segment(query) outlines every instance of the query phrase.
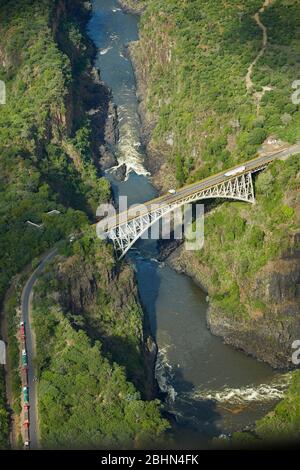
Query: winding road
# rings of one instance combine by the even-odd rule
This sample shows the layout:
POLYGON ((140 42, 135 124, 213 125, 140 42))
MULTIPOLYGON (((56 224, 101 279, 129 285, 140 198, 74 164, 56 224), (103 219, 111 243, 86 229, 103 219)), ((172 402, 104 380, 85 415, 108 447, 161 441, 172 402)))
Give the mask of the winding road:
MULTIPOLYGON (((35 340, 31 322, 31 304, 34 286, 47 263, 57 256, 58 251, 55 247, 43 257, 39 265, 29 278, 23 290, 21 300, 21 308, 22 318, 25 323, 26 329, 26 346, 28 358, 28 381, 29 393, 30 415, 30 426, 29 430, 30 436, 30 449, 39 449, 38 409, 37 402, 37 384, 34 380, 36 375, 35 366, 35 340)), ((173 195, 167 194, 136 207, 140 207, 142 213, 147 213, 151 208, 154 203, 160 206, 182 198, 199 190, 207 188, 230 179, 224 172, 229 170, 225 170, 217 174, 209 177, 203 180, 180 189, 173 195)), ((244 163, 243 173, 253 172, 263 168, 276 159, 285 159, 290 156, 300 153, 300 143, 273 153, 265 155, 261 155, 249 161, 244 163)), ((125 211, 118 214, 117 223, 114 217, 108 225, 114 226, 135 217, 127 213, 129 211, 125 211)))
POLYGON ((36 375, 35 366, 35 353, 36 349, 34 333, 32 329, 31 308, 33 289, 38 277, 44 269, 47 263, 51 261, 58 253, 57 248, 54 248, 41 259, 40 263, 36 269, 32 274, 26 283, 23 289, 21 299, 21 313, 22 319, 25 323, 26 333, 26 347, 28 359, 28 381, 30 413, 30 423, 29 427, 30 443, 30 449, 38 449, 39 445, 38 409, 37 402, 37 383, 34 379, 36 375))

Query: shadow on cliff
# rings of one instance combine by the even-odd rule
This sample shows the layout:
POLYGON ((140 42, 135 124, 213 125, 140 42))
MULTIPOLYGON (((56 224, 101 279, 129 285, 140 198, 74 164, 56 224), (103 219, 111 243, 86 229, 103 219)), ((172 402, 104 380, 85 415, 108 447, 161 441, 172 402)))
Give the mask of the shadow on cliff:
POLYGON ((136 271, 136 278, 138 285, 139 295, 140 299, 139 299, 143 309, 146 314, 145 317, 146 326, 150 327, 151 335, 156 339, 157 333, 157 319, 156 302, 157 300, 161 282, 159 274, 159 263, 155 260, 154 256, 156 256, 154 247, 155 241, 147 240, 139 240, 136 244, 136 250, 132 250, 131 258, 135 265, 136 271))

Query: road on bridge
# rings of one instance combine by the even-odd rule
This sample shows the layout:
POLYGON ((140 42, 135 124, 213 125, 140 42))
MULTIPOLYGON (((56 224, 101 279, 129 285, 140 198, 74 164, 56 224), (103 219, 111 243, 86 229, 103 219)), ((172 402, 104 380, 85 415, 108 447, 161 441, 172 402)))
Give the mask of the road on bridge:
POLYGON ((238 174, 246 174, 250 172, 254 172, 264 167, 273 161, 279 159, 284 159, 295 154, 300 153, 300 142, 294 145, 282 150, 269 154, 262 155, 250 160, 245 163, 241 163, 229 169, 226 169, 219 173, 195 183, 189 185, 177 190, 176 194, 168 194, 149 201, 141 205, 135 206, 134 215, 130 215, 127 210, 118 214, 117 219, 113 218, 109 218, 107 222, 110 230, 111 229, 136 217, 137 211, 139 211, 139 215, 144 215, 151 211, 154 205, 158 208, 166 204, 170 204, 201 190, 207 189, 218 184, 231 180, 232 176, 226 176, 226 173, 244 166, 246 168, 238 174))
POLYGON ((35 357, 35 338, 32 329, 31 308, 33 289, 38 277, 44 269, 47 263, 51 261, 57 254, 57 250, 55 247, 43 257, 38 267, 31 275, 23 289, 21 299, 21 313, 22 319, 25 323, 26 333, 26 346, 28 361, 28 377, 29 403, 30 407, 29 409, 30 423, 29 427, 30 443, 30 449, 38 449, 39 445, 38 415, 37 404, 37 383, 35 380, 36 375, 34 359, 35 357))

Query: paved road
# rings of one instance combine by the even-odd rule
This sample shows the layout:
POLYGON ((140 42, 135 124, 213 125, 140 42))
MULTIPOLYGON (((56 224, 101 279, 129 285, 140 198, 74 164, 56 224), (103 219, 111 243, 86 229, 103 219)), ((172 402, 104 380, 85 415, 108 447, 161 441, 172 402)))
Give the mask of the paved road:
POLYGON ((34 337, 31 326, 30 315, 31 301, 33 292, 33 288, 40 274, 44 269, 46 264, 54 258, 57 254, 57 249, 55 248, 46 254, 42 259, 39 265, 30 277, 23 289, 21 300, 21 312, 22 318, 25 323, 26 333, 26 346, 28 358, 28 381, 29 393, 30 415, 30 425, 29 429, 30 437, 30 449, 38 449, 38 431, 37 408, 37 383, 33 380, 36 374, 35 371, 34 359, 35 355, 35 344, 34 337))
MULTIPOLYGON (((277 159, 284 159, 295 154, 300 153, 300 142, 288 148, 269 154, 259 156, 245 163, 241 163, 232 168, 224 170, 217 174, 182 188, 177 191, 175 195, 168 194, 147 202, 142 206, 136 205, 135 212, 139 207, 140 215, 145 214, 151 210, 151 206, 155 204, 157 208, 173 202, 178 201, 182 198, 192 194, 200 190, 209 188, 232 178, 224 175, 229 171, 244 166, 245 170, 240 174, 245 173, 253 172, 277 159)), ((113 218, 108 219, 109 228, 112 228, 136 217, 128 215, 128 210, 118 214, 117 224, 113 218)))
MULTIPOLYGON (((46 264, 54 258, 57 254, 56 247, 45 255, 37 268, 28 280, 22 292, 21 305, 22 318, 26 326, 26 345, 28 357, 28 377, 30 412, 30 449, 38 449, 38 431, 37 408, 37 383, 33 380, 36 374, 35 373, 34 359, 35 355, 35 345, 34 336, 31 328, 30 313, 31 300, 33 292, 33 287, 46 264)), ((220 173, 207 178, 203 180, 180 189, 173 195, 168 194, 150 201, 141 206, 144 213, 148 212, 153 204, 160 206, 176 201, 201 189, 205 189, 230 179, 230 177, 226 177, 225 173, 235 168, 245 166, 244 174, 258 169, 277 159, 283 159, 295 154, 300 153, 300 143, 286 149, 274 153, 260 156, 245 163, 241 163, 231 169, 225 170, 220 173)), ((119 224, 129 219, 127 211, 119 213, 119 224)))

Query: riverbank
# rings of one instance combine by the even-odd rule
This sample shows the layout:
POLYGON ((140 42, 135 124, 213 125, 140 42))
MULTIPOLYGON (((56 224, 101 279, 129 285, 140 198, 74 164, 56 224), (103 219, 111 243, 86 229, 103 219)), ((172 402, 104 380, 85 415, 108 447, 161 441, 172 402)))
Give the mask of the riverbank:
POLYGON ((144 12, 146 7, 147 7, 147 1, 145 0, 118 0, 118 2, 125 13, 128 13, 140 15, 144 12))
POLYGON ((39 380, 39 411, 41 422, 41 440, 43 448, 59 449, 104 448, 108 446, 116 448, 138 448, 149 445, 151 440, 159 442, 164 439, 164 432, 169 423, 161 418, 160 403, 156 400, 145 400, 140 392, 145 385, 145 371, 143 367, 143 313, 139 305, 131 271, 128 266, 116 266, 112 249, 100 242, 91 231, 71 244, 67 243, 61 253, 58 262, 50 267, 45 274, 40 276, 35 292, 33 307, 33 318, 37 339, 37 373, 39 380), (52 395, 52 387, 58 390, 60 395, 59 403, 52 395), (64 420, 58 420, 59 410, 64 416, 64 420), (64 379, 58 372, 64 367, 64 379), (136 421, 136 413, 140 419, 136 421))
MULTIPOLYGON (((156 316, 160 323, 161 321, 160 313, 164 313, 165 315, 166 311, 168 315, 172 315, 172 306, 176 311, 178 308, 178 301, 177 303, 177 307, 171 303, 170 310, 166 309, 166 305, 161 305, 162 312, 159 312, 160 308, 160 301, 162 304, 162 299, 158 302, 156 295, 160 296, 160 292, 169 292, 169 296, 171 291, 164 291, 166 284, 170 282, 174 282, 174 286, 176 285, 177 279, 172 273, 166 270, 162 267, 158 267, 153 270, 154 265, 154 261, 152 262, 148 258, 144 258, 139 261, 139 256, 138 254, 135 263, 140 284, 141 294, 142 299, 149 298, 147 293, 145 295, 145 291, 147 292, 147 286, 148 284, 147 279, 148 273, 145 271, 151 271, 152 275, 150 284, 153 284, 162 283, 160 288, 157 289, 157 293, 153 299, 152 305, 156 304, 155 313, 148 303, 147 309, 151 311, 149 316, 154 322, 155 325, 156 321, 156 316), (157 278, 153 276, 155 276, 155 271, 161 269, 162 275, 157 278), (151 313, 154 317, 152 319, 151 313)), ((170 386, 170 382, 174 385, 174 380, 169 382, 170 378, 165 376, 164 378, 166 382, 167 387, 170 393, 169 399, 173 396, 177 396, 175 404, 175 408, 178 407, 178 403, 185 397, 185 404, 187 399, 186 394, 187 396, 187 389, 189 392, 189 388, 188 384, 185 384, 185 389, 184 394, 182 394, 183 390, 178 387, 178 382, 177 384, 175 379, 175 388, 173 388, 173 394, 170 386)), ((104 40, 103 43, 99 40, 99 46, 101 46, 101 52, 105 55, 103 56, 108 58, 107 44, 104 40)), ((114 52, 112 49, 112 60, 116 60, 116 57, 121 57, 120 52, 118 48, 120 44, 118 43, 114 52)), ((175 365, 172 360, 171 365, 169 363, 165 364, 168 366, 171 373, 177 375, 177 370, 175 373, 175 365)), ((189 400, 191 400, 191 405, 193 408, 193 413, 195 413, 195 409, 199 410, 198 409, 194 400, 194 393, 191 391, 193 394, 193 400, 189 395, 189 400)), ((182 340, 186 337, 187 332, 186 329, 186 324, 182 324, 180 329, 181 333, 185 331, 182 340)), ((116 8, 114 8, 114 5, 108 5, 107 8, 113 8, 112 13, 111 19, 113 20, 115 13, 116 8)), ((172 136, 169 136, 167 140, 168 140, 168 144, 171 148, 172 140, 172 136)), ((187 323, 191 321, 191 318, 187 317, 187 311, 185 311, 185 318, 187 323)), ((120 31, 114 32, 113 37, 111 39, 113 42, 116 37, 118 32, 120 35, 120 31)), ((188 416, 187 410, 185 405, 184 411, 186 420, 188 416)), ((251 362, 250 360, 247 368, 248 376, 250 373, 250 368, 249 366, 251 362)), ((176 337, 176 347, 178 348, 179 345, 178 340, 178 336, 173 336, 176 337)), ((178 358, 177 367, 179 367, 179 363, 183 359, 179 356, 178 358)), ((171 290, 172 294, 173 292, 173 297, 176 297, 174 293, 176 292, 176 288, 171 290)), ((221 352, 225 354, 220 353, 224 359, 226 355, 225 350, 221 352)), ((197 339, 197 344, 199 344, 199 339, 203 333, 201 332, 197 339)), ((215 421, 213 417, 214 413, 210 414, 210 420, 212 417, 212 422, 215 421)), ((130 187, 130 180, 128 180, 126 188, 130 187)), ((122 190, 121 189, 121 185, 117 185, 118 191, 122 190)), ((191 294, 187 288, 185 293, 189 295, 191 294)), ((158 335, 160 333, 161 324, 158 330, 158 335)), ((202 380, 202 386, 207 377, 202 380)), ((201 391, 201 385, 200 388, 199 395, 202 396, 201 391)), ((105 63, 109 65, 109 58, 105 63)), ((120 88, 116 88, 118 89, 114 91, 120 92, 120 88)), ((183 287, 181 283, 181 292, 183 292, 183 287)), ((175 325, 175 316, 173 319, 174 327, 175 325)), ((196 383, 193 376, 192 383, 196 383)), ((168 347, 172 349, 172 343, 168 347)), ((159 338, 159 342, 161 345, 161 338, 159 338)), ((119 87, 119 82, 115 84, 119 87)), ((135 177, 131 180, 135 182, 135 177)), ((197 313, 199 310, 199 303, 198 305, 197 313)), ((168 333, 169 333, 171 329, 167 329, 168 333)), ((226 361, 222 368, 224 369, 226 361)), ((191 309, 191 305, 189 305, 189 309, 191 309)), ((180 377, 180 369, 178 374, 180 377)), ((167 321, 165 324, 168 328, 167 323, 167 321)), ((187 349, 186 344, 184 349, 187 349)), ((125 72, 128 72, 127 68, 125 72)), ((139 179, 139 180, 141 184, 141 179, 139 179)), ((194 320, 196 321, 196 315, 194 320)), ((231 369, 231 375, 233 372, 231 369)), ((122 193, 124 192, 124 187, 122 193)), ((196 330, 196 325, 194 327, 196 330)), ((185 297, 183 293, 183 297, 185 297)), ((193 343, 191 340, 191 344, 193 343)), ((212 432, 216 432, 215 430, 212 432)), ((112 45, 109 46, 112 47, 112 45)), ((196 308, 195 311, 196 314, 196 308)), ((162 348, 161 351, 162 354, 162 348)), ((207 376, 207 370, 206 373, 207 376)), ((203 421, 203 415, 202 418, 203 421)), ((106 8, 106 3, 105 6, 106 8)), ((106 14, 107 16, 107 11, 106 14)), ((170 301, 170 296, 169 299, 170 301)), ((199 323, 199 318, 198 321, 199 323)), ((180 351, 180 346, 179 349, 180 351)), ((248 379, 249 381, 249 376, 248 379)), ((203 409, 202 412, 203 414, 203 409)), ((200 415, 201 417, 201 412, 200 415)))
MULTIPOLYGON (((1 7, 6 20, 3 35, 7 39, 0 43, 1 73, 9 75, 9 100, 0 118, 18 122, 23 130, 17 129, 12 125, 10 134, 4 133, 0 134, 1 166, 5 196, 0 200, 6 217, 2 224, 7 230, 1 234, 1 242, 5 252, 1 273, 0 294, 1 300, 14 274, 21 271, 28 262, 34 261, 58 240, 76 240, 89 230, 89 223, 95 220, 96 207, 111 198, 109 183, 101 174, 104 169, 116 163, 115 156, 111 154, 111 149, 118 140, 117 113, 111 98, 111 93, 93 66, 96 50, 84 33, 90 14, 87 2, 65 0, 58 2, 54 11, 51 2, 39 7, 37 2, 9 2, 1 7), (19 31, 28 30, 26 41, 20 49, 18 58, 10 44, 20 40, 19 31), (19 83, 20 77, 27 77, 23 90, 13 84, 19 83), (17 18, 19 29, 10 28, 10 20, 17 18), (23 129, 32 129, 30 139, 23 129), (52 76, 50 88, 48 84, 48 76, 52 76), (44 109, 44 113, 38 113, 36 109, 44 109), (20 108, 11 106, 17 102, 20 108), (7 207, 8 200, 13 202, 7 207)), ((156 394, 153 371, 155 348, 142 315, 134 285, 133 274, 125 264, 118 274, 114 312, 109 312, 105 301, 101 306, 103 325, 99 329, 96 341, 100 338, 105 344, 108 361, 117 360, 126 366, 124 357, 129 355, 125 381, 129 391, 138 397, 139 406, 151 409, 157 425, 161 423, 158 403, 151 399, 156 394), (120 317, 125 311, 133 323, 121 329, 120 317), (124 306, 130 295, 132 309, 129 313, 124 306)), ((13 342, 17 382, 17 394, 21 392, 19 373, 19 348, 15 346, 18 324, 17 317, 10 315, 10 319, 14 321, 13 342)), ((92 276, 84 279, 95 295, 106 295, 100 279, 96 289, 97 266, 92 276)), ((117 275, 116 270, 107 265, 107 275, 110 280, 117 275)), ((77 328, 83 328, 78 314, 77 322, 73 318, 77 328)), ((74 290, 80 287, 80 269, 74 290)), ((87 237, 86 254, 92 242, 87 237)), ((100 312, 93 311, 100 322, 100 312)), ((152 422, 150 416, 145 425, 152 422)), ((65 321, 60 317, 62 328, 65 321)), ((21 411, 18 403, 17 415, 21 411)), ((3 421, 5 416, 1 408, 3 421)), ((5 428, 3 423, 3 440, 5 428)), ((49 378, 52 372, 48 370, 49 378)))
MULTIPOLYGON (((116 147, 119 140, 119 128, 118 109, 113 100, 112 93, 108 86, 101 78, 101 71, 94 66, 98 51, 96 46, 86 33, 87 28, 93 13, 92 8, 82 10, 83 2, 79 1, 79 6, 67 2, 67 17, 75 20, 80 27, 80 32, 88 46, 84 53, 84 57, 88 65, 86 69, 79 77, 79 90, 72 90, 79 101, 79 105, 88 114, 91 125, 90 143, 95 165, 102 173, 107 170, 117 165, 116 152, 116 147)), ((139 328, 134 335, 139 344, 137 354, 134 360, 132 340, 126 337, 113 340, 113 332, 116 319, 102 318, 103 324, 99 318, 97 326, 97 321, 93 317, 90 324, 87 316, 87 332, 94 340, 99 339, 103 341, 104 349, 118 362, 123 364, 127 371, 129 379, 133 381, 144 399, 151 400, 157 396, 157 386, 154 375, 154 367, 157 349, 154 341, 151 336, 148 323, 143 314, 139 320, 139 328), (120 343, 120 352, 114 352, 114 348, 118 351, 118 341, 123 342, 124 352, 120 343), (128 354, 128 364, 123 360, 128 354), (130 356, 134 363, 130 365, 130 356), (125 349, 129 348, 126 354, 125 349)), ((116 290, 120 296, 118 303, 126 305, 131 297, 135 299, 136 309, 140 308, 133 275, 130 271, 129 267, 125 265, 118 274, 118 280, 116 290)), ((70 51, 66 46, 67 42, 65 36, 59 32, 59 27, 62 23, 63 18, 58 15, 56 28, 58 41, 62 50, 70 56, 70 51)), ((75 68, 77 60, 82 60, 82 52, 74 50, 71 54, 71 60, 75 68)), ((118 272, 113 269, 109 275, 112 280, 118 272)), ((88 285, 82 284, 81 289, 88 289, 88 285)), ((77 290, 78 278, 73 289, 77 290)), ((72 285, 72 276, 70 271, 70 281, 72 285)), ((131 334, 129 327, 127 334, 131 334)), ((98 289, 103 289, 99 284, 98 289)), ((117 337, 122 333, 118 332, 117 337)))
MULTIPOLYGON (((97 49, 86 33, 86 28, 92 13, 92 4, 79 0, 73 3, 66 1, 58 5, 53 21, 52 27, 55 39, 60 49, 69 59, 71 63, 75 80, 70 89, 67 104, 68 111, 73 120, 73 126, 70 130, 71 133, 84 119, 88 119, 90 124, 89 134, 89 141, 93 162, 98 172, 102 173, 117 163, 116 157, 113 151, 114 146, 118 140, 118 120, 117 109, 113 102, 111 91, 101 78, 101 72, 94 67, 94 62, 97 55, 97 49), (73 29, 78 28, 77 44, 67 35, 71 33, 63 26, 63 19, 73 22, 73 29)), ((68 142, 63 142, 64 148, 76 165, 80 167, 80 149, 68 142)))

